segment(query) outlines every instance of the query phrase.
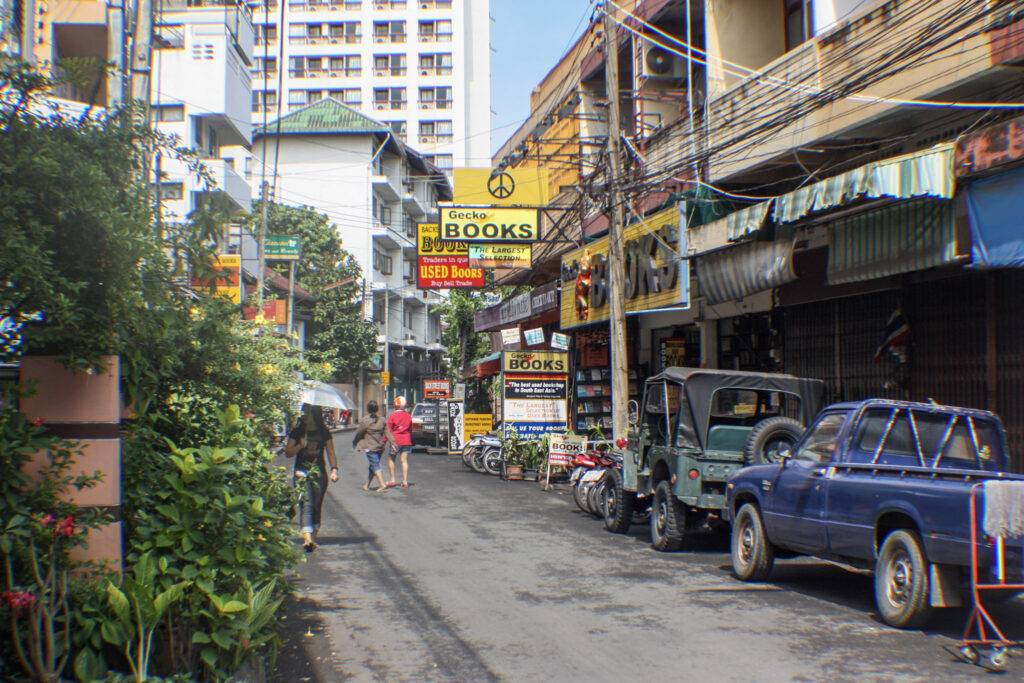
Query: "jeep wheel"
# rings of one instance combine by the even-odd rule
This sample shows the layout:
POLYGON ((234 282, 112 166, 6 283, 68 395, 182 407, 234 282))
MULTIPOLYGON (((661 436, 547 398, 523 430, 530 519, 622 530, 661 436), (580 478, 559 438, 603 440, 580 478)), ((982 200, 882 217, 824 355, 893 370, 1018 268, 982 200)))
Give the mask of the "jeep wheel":
POLYGON ((614 533, 627 533, 630 527, 634 512, 636 497, 636 492, 628 492, 624 490, 622 474, 620 470, 613 468, 606 473, 603 500, 603 511, 605 528, 614 533))
POLYGON ((792 447, 802 435, 805 430, 804 426, 798 421, 794 419, 780 416, 764 419, 757 423, 751 430, 745 445, 743 456, 745 465, 769 463, 775 463, 780 461, 780 453, 784 447, 792 447))
POLYGON ((681 547, 685 530, 685 510, 675 497, 667 480, 662 480, 655 489, 650 524, 652 546, 659 551, 675 551, 681 547))
POLYGON ((899 628, 912 628, 923 624, 929 613, 929 587, 928 566, 917 535, 912 530, 895 530, 886 537, 879 552, 876 564, 874 582, 876 603, 883 621, 891 626, 899 628))
POLYGON ((731 547, 732 564, 734 572, 739 579, 746 581, 761 581, 767 578, 771 571, 774 561, 774 551, 765 534, 763 523, 759 510, 755 504, 747 503, 742 506, 737 514, 732 528, 731 547))

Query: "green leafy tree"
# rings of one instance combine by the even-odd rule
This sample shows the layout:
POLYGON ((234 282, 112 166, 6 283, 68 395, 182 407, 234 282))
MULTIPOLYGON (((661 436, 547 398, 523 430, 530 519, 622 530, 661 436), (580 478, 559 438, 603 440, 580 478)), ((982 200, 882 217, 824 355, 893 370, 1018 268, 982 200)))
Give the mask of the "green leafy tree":
MULTIPOLYGON (((305 311, 311 319, 307 329, 307 350, 311 361, 326 365, 330 374, 351 377, 361 368, 369 366, 371 357, 376 351, 376 341, 372 323, 364 318, 362 311, 362 272, 356 259, 342 247, 338 234, 325 215, 306 207, 294 207, 273 203, 268 208, 268 234, 301 237, 302 255, 297 268, 297 284, 311 293, 317 299, 311 304, 297 304, 295 309, 305 311)), ((285 266, 277 266, 284 274, 285 266)))

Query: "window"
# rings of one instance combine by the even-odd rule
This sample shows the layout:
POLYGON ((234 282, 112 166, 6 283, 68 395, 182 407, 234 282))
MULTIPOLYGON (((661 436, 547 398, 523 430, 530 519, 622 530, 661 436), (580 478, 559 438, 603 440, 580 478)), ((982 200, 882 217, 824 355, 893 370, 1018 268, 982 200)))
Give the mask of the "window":
POLYGON ((431 53, 429 54, 419 54, 419 66, 421 75, 448 75, 452 73, 452 53, 431 53))
POLYGON ((454 164, 453 155, 449 154, 438 154, 434 156, 434 163, 437 168, 441 170, 448 171, 454 169, 454 164))
POLYGON ((255 45, 260 46, 266 44, 272 44, 276 42, 277 38, 277 25, 256 25, 256 34, 255 45))
POLYGON ((404 312, 404 321, 406 329, 413 329, 414 325, 414 317, 412 309, 406 309, 404 312))
POLYGON ((331 39, 331 43, 341 42, 350 43, 358 43, 361 38, 360 24, 357 22, 346 22, 339 24, 333 24, 329 25, 329 34, 331 39))
POLYGON ((184 199, 184 186, 182 182, 160 182, 160 195, 162 200, 173 201, 178 201, 184 199))
POLYGON ((374 60, 374 76, 402 76, 406 75, 407 69, 406 56, 403 54, 393 54, 389 55, 375 55, 374 60))
POLYGON ((154 122, 179 122, 184 121, 184 109, 183 105, 151 105, 151 120, 154 122))
POLYGON ((290 66, 289 72, 292 77, 297 78, 304 78, 306 74, 305 71, 305 58, 301 57, 291 57, 289 62, 290 66))
POLYGON ((374 100, 376 109, 385 109, 389 108, 393 110, 401 109, 405 108, 405 88, 379 88, 374 90, 374 100))
POLYGON ((374 22, 374 34, 375 42, 380 43, 390 42, 391 43, 402 43, 406 42, 405 21, 385 21, 383 22, 374 22))
POLYGON ((307 67, 309 71, 314 72, 318 72, 322 70, 323 63, 322 58, 318 57, 309 57, 307 60, 307 67))
POLYGON ((421 109, 450 109, 452 102, 452 87, 428 87, 419 89, 419 101, 421 105, 421 109))
POLYGON ((450 42, 452 39, 452 22, 449 20, 428 20, 419 22, 419 34, 421 42, 429 42, 433 41, 442 42, 450 42))
POLYGON ((289 39, 304 39, 307 34, 307 25, 299 23, 297 24, 289 24, 288 31, 289 39))
POLYGON ((381 206, 379 218, 382 225, 390 227, 392 222, 392 212, 391 208, 385 206, 381 206))
POLYGON ((391 128, 392 133, 401 140, 405 140, 407 133, 407 121, 393 121, 386 124, 391 128))
POLYGON ((452 121, 421 121, 419 125, 419 131, 421 142, 429 142, 433 141, 444 142, 450 142, 453 136, 453 125, 452 121))
POLYGON ((308 103, 312 104, 319 101, 324 98, 322 96, 322 91, 308 91, 308 103))
POLYGON ((273 58, 257 58, 257 72, 261 75, 272 75, 277 73, 277 57, 273 58))
POLYGON ((253 112, 259 112, 265 109, 268 111, 275 109, 277 105, 277 93, 272 91, 267 91, 253 90, 253 112))
POLYGON ((838 434, 847 413, 843 412, 833 412, 823 416, 812 425, 795 455, 799 459, 819 463, 826 463, 831 461, 837 444, 838 434))
POLYGON ((383 274, 388 275, 392 274, 392 257, 378 250, 374 250, 374 269, 383 274))
POLYGON ((320 39, 323 35, 322 29, 322 25, 316 24, 310 24, 307 28, 307 37, 312 40, 315 39, 320 39))
POLYGON ((810 0, 784 0, 785 45, 787 51, 794 49, 808 39, 811 14, 810 0))
POLYGON ((344 56, 338 56, 329 58, 329 66, 332 77, 344 76, 348 77, 361 76, 361 57, 358 55, 346 55, 344 56))
POLYGON ((289 90, 288 97, 288 101, 289 105, 305 105, 307 102, 307 92, 304 90, 289 90))
POLYGON ((348 88, 346 89, 329 91, 329 96, 348 105, 360 106, 362 102, 361 93, 361 89, 357 88, 348 88))

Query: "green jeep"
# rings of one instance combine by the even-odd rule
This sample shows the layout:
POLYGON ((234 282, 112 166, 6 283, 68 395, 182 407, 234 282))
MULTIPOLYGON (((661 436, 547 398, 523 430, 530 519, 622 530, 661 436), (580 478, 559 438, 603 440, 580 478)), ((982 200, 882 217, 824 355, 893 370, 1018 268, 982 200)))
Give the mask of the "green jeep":
POLYGON ((613 470, 604 490, 603 508, 606 528, 615 533, 627 533, 636 510, 651 506, 650 524, 652 545, 662 551, 678 550, 687 532, 726 526, 720 514, 726 503, 726 479, 743 465, 775 461, 781 448, 793 445, 820 408, 824 389, 823 381, 781 374, 677 367, 671 367, 646 380, 641 405, 630 401, 630 433, 623 455, 623 471, 613 470))

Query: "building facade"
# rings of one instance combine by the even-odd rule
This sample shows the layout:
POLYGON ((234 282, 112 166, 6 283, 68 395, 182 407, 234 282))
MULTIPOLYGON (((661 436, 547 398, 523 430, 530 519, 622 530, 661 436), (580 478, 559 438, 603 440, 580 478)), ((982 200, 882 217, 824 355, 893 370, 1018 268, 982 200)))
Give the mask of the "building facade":
POLYGON ((331 97, 388 125, 394 134, 443 171, 465 166, 487 167, 490 155, 489 0, 267 0, 255 13, 257 35, 256 68, 253 75, 252 112, 254 122, 270 121, 325 98, 331 97))
MULTIPOLYGON (((421 155, 392 135, 388 126, 329 97, 285 116, 265 129, 257 127, 252 150, 254 159, 277 159, 276 200, 287 204, 309 206, 327 215, 336 228, 344 248, 355 257, 364 271, 363 313, 377 325, 381 368, 392 375, 390 394, 403 393, 411 402, 422 396, 422 378, 438 372, 441 356, 447 351, 441 344, 440 316, 437 307, 443 300, 438 293, 416 288, 416 225, 437 216, 437 203, 451 198, 451 187, 444 175, 421 155)), ((259 166, 252 179, 259 182, 259 166)))

